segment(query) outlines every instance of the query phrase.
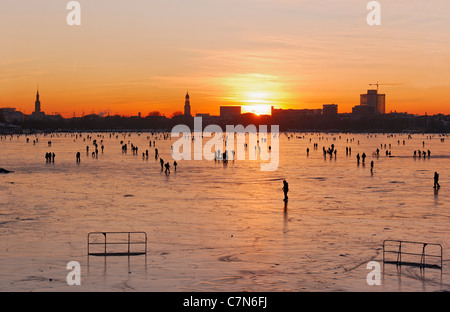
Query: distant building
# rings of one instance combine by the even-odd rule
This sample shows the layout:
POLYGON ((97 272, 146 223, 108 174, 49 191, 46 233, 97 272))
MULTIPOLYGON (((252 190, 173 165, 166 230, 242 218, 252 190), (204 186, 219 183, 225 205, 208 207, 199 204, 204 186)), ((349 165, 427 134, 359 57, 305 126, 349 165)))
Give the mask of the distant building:
POLYGON ((22 112, 18 111, 17 112, 15 108, 11 108, 5 107, 7 108, 0 108, 0 117, 7 123, 22 122, 24 119, 24 115, 22 112))
POLYGON ((208 113, 196 113, 196 117, 200 117, 205 118, 210 117, 210 114, 208 113))
POLYGON ((378 90, 369 90, 368 89, 367 94, 361 94, 360 97, 360 105, 366 105, 370 106, 374 108, 376 113, 381 114, 385 114, 385 94, 378 94, 378 90))
POLYGON ((220 106, 220 117, 239 117, 241 114, 241 106, 220 106))
POLYGON ((273 118, 281 118, 288 119, 301 117, 310 116, 310 117, 314 116, 318 116, 322 114, 322 109, 275 109, 272 105, 271 110, 271 114, 273 118))
POLYGON ((324 103, 322 112, 323 116, 332 117, 337 117, 338 115, 338 105, 334 104, 325 104, 324 103))
POLYGON ((368 115, 381 114, 385 114, 385 94, 378 94, 378 90, 368 90, 366 94, 360 94, 360 105, 353 107, 352 112, 355 115, 368 115))
POLYGON ((191 113, 190 98, 188 92, 187 93, 185 99, 184 112, 184 116, 187 117, 191 117, 191 113))
POLYGON ((352 115, 355 116, 368 116, 375 115, 375 111, 374 107, 366 105, 357 105, 352 108, 352 115))

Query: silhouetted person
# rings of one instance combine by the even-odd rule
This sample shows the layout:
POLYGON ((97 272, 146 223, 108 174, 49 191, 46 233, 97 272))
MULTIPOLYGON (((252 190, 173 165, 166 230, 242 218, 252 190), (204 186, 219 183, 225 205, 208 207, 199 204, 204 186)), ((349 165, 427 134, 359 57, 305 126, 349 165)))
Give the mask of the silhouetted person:
POLYGON ((80 152, 77 152, 76 157, 76 162, 80 162, 81 160, 80 152))
POLYGON ((160 158, 161 172, 163 170, 164 164, 164 160, 161 158, 160 158))
POLYGON ((55 158, 55 153, 53 153, 51 154, 52 162, 54 162, 55 158))
POLYGON ((165 174, 169 173, 170 175, 170 167, 169 163, 167 163, 163 166, 165 166, 165 174))
POLYGON ((434 175, 434 188, 440 188, 439 181, 439 175, 436 171, 434 175))
POLYGON ((373 171, 374 163, 374 161, 371 161, 371 173, 373 171))
POLYGON ((356 157, 357 158, 357 162, 359 165, 360 161, 360 157, 359 152, 356 157))
POLYGON ((284 193, 284 201, 287 201, 288 200, 288 196, 287 196, 289 189, 288 184, 286 180, 283 180, 283 187, 282 189, 284 193))
POLYGON ((176 171, 177 163, 175 160, 173 164, 174 166, 174 171, 176 171))
POLYGON ((157 159, 159 157, 158 150, 159 149, 155 148, 155 159, 157 159))
POLYGON ((362 163, 365 163, 366 154, 364 152, 362 155, 362 163))
POLYGON ((309 148, 307 148, 306 152, 307 150, 307 156, 309 156, 309 148))

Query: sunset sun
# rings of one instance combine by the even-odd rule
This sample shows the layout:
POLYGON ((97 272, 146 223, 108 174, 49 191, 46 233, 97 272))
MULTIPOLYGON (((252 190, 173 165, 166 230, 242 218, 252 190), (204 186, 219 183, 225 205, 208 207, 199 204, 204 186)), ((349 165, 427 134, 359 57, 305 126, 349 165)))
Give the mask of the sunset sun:
POLYGON ((246 103, 242 108, 244 113, 253 113, 257 115, 270 115, 271 111, 272 102, 270 99, 270 94, 266 92, 246 92, 244 102, 246 103))
POLYGON ((242 106, 243 113, 253 113, 257 115, 270 115, 271 113, 271 105, 265 104, 257 104, 253 105, 246 105, 242 106))

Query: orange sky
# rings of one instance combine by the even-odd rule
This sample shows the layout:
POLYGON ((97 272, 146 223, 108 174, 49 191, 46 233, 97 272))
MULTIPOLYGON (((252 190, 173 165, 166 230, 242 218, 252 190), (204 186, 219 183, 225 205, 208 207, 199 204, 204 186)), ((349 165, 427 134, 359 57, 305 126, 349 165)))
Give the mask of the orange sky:
POLYGON ((450 113, 448 90, 450 86, 450 20, 448 16, 450 4, 447 0, 425 1, 381 1, 381 26, 367 26, 367 2, 358 0, 339 1, 335 0, 314 1, 292 0, 202 0, 184 1, 180 0, 151 2, 143 0, 117 1, 81 1, 81 26, 69 26, 66 22, 66 1, 47 1, 1 0, 0 34, 2 39, 0 50, 0 107, 15 107, 28 115, 33 111, 37 83, 40 90, 42 110, 48 113, 59 113, 66 117, 95 113, 135 115, 139 112, 144 116, 155 109, 169 117, 174 111, 182 111, 187 88, 191 96, 192 113, 218 114, 220 105, 272 105, 278 108, 321 108, 324 103, 339 104, 339 112, 351 112, 351 108, 359 103, 359 95, 370 88, 369 83, 391 83, 397 85, 380 85, 380 92, 386 93, 386 110, 421 114, 450 113))

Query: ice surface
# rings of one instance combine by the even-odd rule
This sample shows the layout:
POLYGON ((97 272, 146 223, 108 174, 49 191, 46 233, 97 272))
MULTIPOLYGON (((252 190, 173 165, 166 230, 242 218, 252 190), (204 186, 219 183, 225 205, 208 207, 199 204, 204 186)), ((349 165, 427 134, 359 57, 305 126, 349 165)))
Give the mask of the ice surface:
POLYGON ((449 258, 450 186, 450 138, 442 143, 438 135, 414 134, 410 140, 407 134, 352 134, 296 133, 280 134, 280 163, 277 171, 265 172, 260 170, 259 161, 241 160, 224 164, 212 161, 179 160, 177 171, 167 175, 162 172, 147 138, 155 141, 161 157, 172 164, 170 145, 176 141, 144 133, 83 133, 82 137, 67 133, 27 136, 3 136, 0 142, 0 166, 15 173, 0 175, 0 291, 435 291, 450 290, 449 258), (400 272, 394 265, 384 265, 382 286, 367 286, 368 261, 382 261, 382 242, 386 239, 419 241, 442 244, 444 252, 443 271, 428 269, 423 272, 414 267, 402 267, 400 272), (87 257, 87 233, 98 231, 145 231, 148 235, 148 252, 147 256, 117 257, 87 257), (66 284, 66 263, 77 260, 81 265, 82 286, 73 287, 66 284), (322 147, 329 148, 332 143, 337 150, 337 158, 323 157, 322 147), (289 200, 285 210, 282 188, 283 178, 289 182, 289 200), (138 155, 133 155, 129 144, 127 154, 122 153, 120 141, 138 146, 138 155), (431 150, 431 158, 413 158, 413 150, 431 150), (434 171, 440 172, 440 191, 433 190, 434 171), (356 165, 356 154, 367 153, 366 165, 356 165), (55 163, 45 163, 45 152, 55 152, 55 163), (94 138, 99 146, 98 158, 92 158, 94 138), (75 155, 79 150, 82 161, 77 165, 75 155), (375 163, 373 174, 369 171, 372 159, 375 163), (149 151, 149 159, 141 157, 145 150, 149 151), (351 155, 346 156, 345 147, 351 147, 351 155), (372 154, 378 147, 380 151, 379 158, 372 154), (385 150, 390 150, 393 157, 386 157, 385 150), (91 140, 82 141, 90 134, 91 140))

